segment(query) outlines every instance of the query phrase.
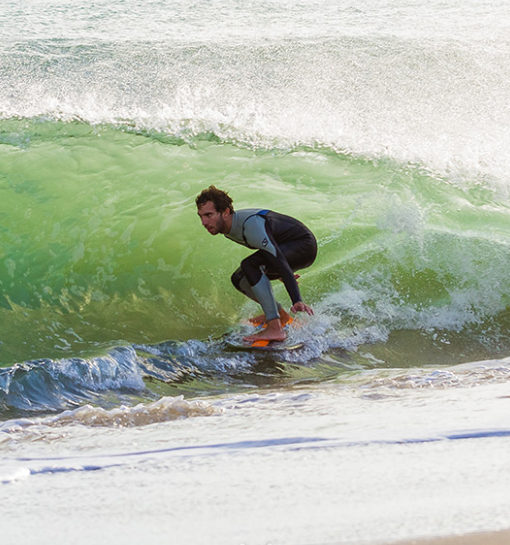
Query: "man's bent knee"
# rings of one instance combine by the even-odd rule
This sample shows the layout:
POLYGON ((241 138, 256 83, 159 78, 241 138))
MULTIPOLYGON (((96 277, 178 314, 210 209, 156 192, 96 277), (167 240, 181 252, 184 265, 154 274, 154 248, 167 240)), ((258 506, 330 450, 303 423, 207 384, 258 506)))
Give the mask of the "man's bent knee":
POLYGON ((244 274, 240 267, 231 275, 231 281, 235 288, 239 291, 243 291, 240 286, 242 278, 243 278, 244 274))

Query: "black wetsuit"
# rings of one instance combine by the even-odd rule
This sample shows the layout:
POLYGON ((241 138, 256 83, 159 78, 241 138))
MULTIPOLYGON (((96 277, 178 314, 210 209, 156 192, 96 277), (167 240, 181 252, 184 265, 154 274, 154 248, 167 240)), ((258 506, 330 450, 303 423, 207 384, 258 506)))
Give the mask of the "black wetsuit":
POLYGON ((294 218, 273 211, 257 209, 244 209, 234 212, 232 220, 232 228, 226 237, 238 243, 258 251, 243 260, 240 267, 232 274, 232 282, 237 289, 260 304, 268 321, 278 317, 279 313, 278 305, 273 296, 270 280, 282 279, 293 304, 301 300, 299 288, 294 276, 294 271, 310 266, 314 262, 317 252, 317 244, 313 233, 302 223, 294 218))

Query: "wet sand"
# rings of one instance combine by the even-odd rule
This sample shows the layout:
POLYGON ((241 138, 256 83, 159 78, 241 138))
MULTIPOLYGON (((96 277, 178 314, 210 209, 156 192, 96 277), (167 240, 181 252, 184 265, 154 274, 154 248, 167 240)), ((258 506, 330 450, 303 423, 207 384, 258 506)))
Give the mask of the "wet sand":
POLYGON ((395 542, 386 545, 510 545, 510 530, 504 530, 504 531, 481 533, 432 538, 422 538, 395 542))

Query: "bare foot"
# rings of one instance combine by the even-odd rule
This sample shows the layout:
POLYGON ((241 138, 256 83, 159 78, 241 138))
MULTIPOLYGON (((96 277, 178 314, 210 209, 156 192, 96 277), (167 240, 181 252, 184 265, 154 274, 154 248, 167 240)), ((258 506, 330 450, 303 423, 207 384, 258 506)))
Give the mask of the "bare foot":
MULTIPOLYGON (((292 323, 293 319, 282 307, 279 311, 280 320, 282 327, 291 323, 292 323)), ((267 327, 265 316, 266 315, 262 314, 251 318, 250 317, 249 321, 252 325, 257 326, 264 325, 267 327)))
POLYGON ((267 327, 261 331, 255 334, 244 337, 243 341, 251 343, 264 340, 269 341, 282 341, 286 339, 286 334, 283 329, 281 324, 280 319, 276 318, 267 322, 267 327))
POLYGON ((265 323, 265 315, 263 314, 256 316, 249 319, 249 322, 255 326, 257 326, 261 325, 265 323))

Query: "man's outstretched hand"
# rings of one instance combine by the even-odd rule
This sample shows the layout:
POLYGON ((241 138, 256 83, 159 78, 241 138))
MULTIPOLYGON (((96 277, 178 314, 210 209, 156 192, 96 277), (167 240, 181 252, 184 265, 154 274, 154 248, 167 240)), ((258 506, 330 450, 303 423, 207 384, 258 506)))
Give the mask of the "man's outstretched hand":
POLYGON ((312 308, 301 301, 299 301, 293 305, 290 310, 294 313, 301 312, 305 312, 309 315, 313 315, 314 313, 312 308))

